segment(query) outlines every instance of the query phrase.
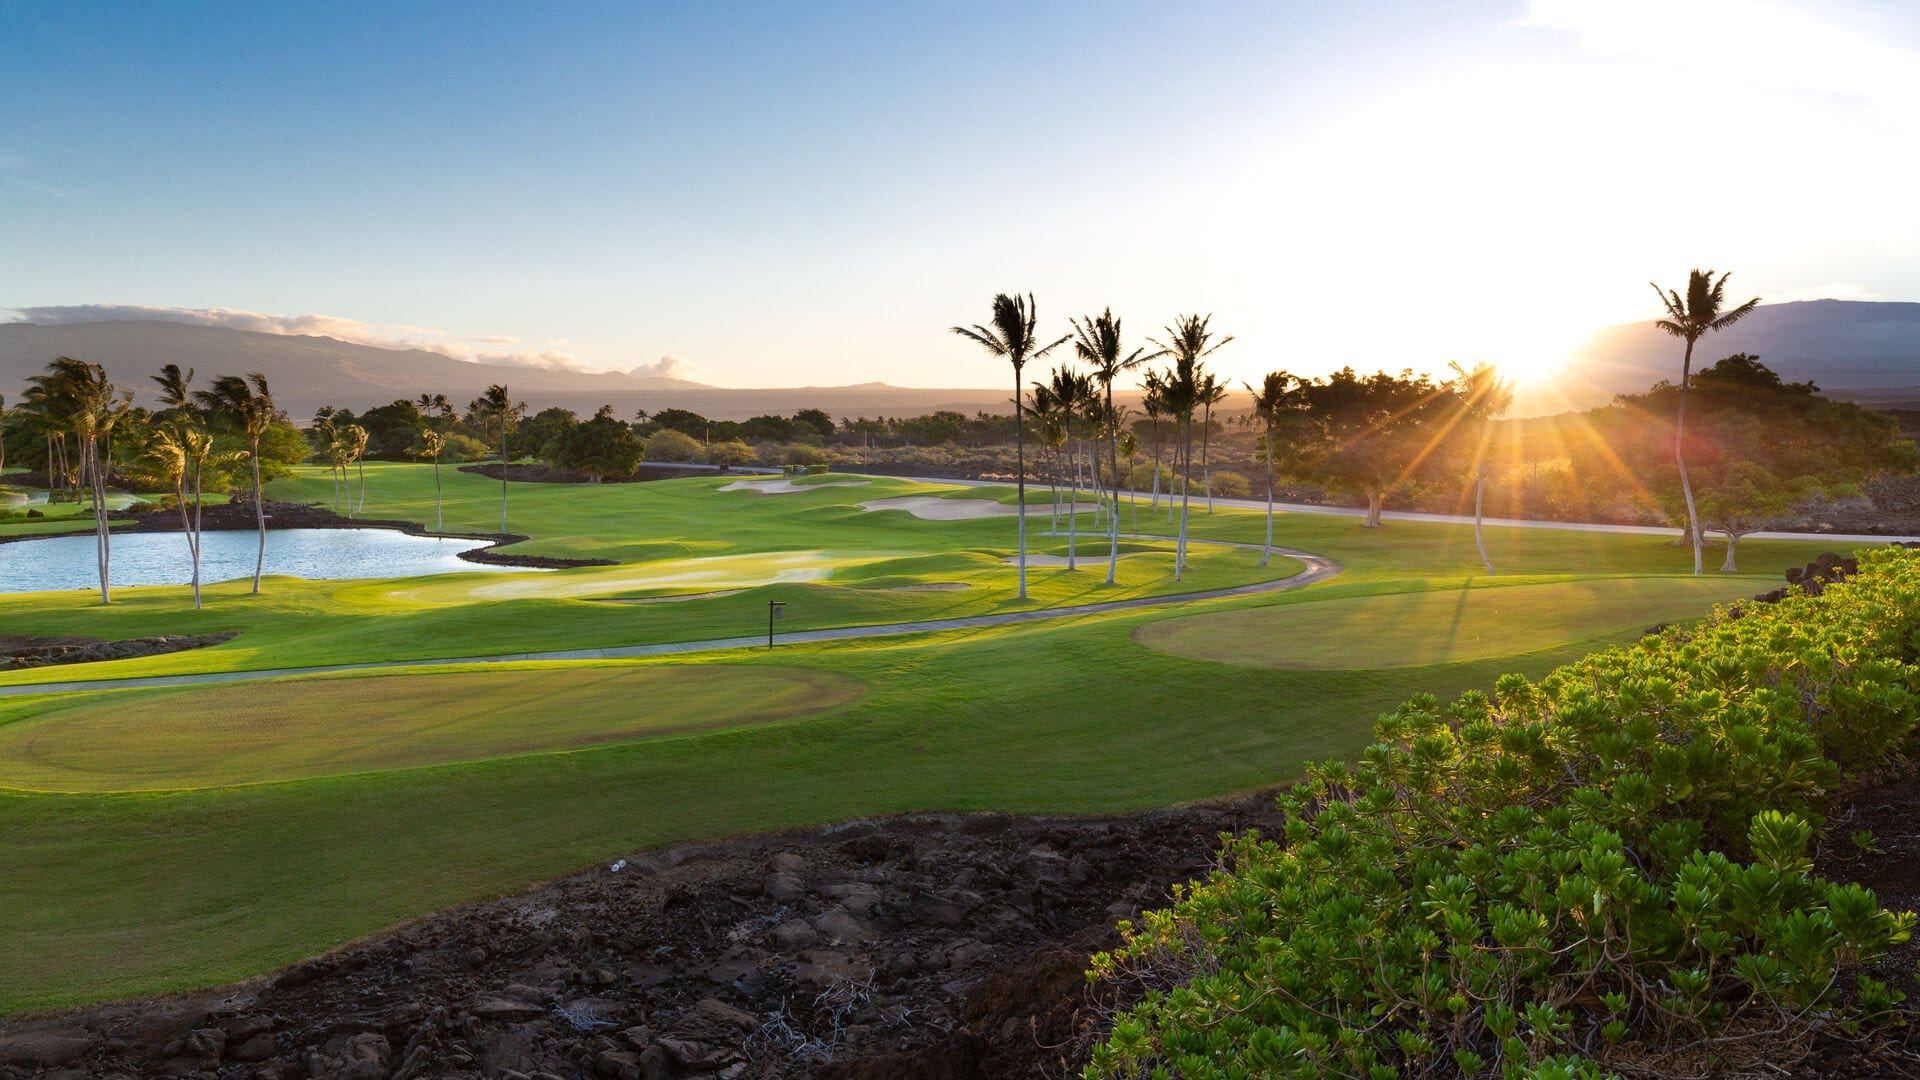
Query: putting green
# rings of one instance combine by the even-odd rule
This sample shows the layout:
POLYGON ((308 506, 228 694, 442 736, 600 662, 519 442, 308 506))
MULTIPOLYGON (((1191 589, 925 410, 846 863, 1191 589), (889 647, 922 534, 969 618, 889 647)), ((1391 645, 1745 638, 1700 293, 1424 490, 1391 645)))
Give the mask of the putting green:
POLYGON ((603 666, 299 679, 182 690, 147 697, 134 709, 118 694, 87 695, 66 706, 0 728, 0 786, 39 791, 117 791, 198 788, 395 769, 580 747, 779 720, 834 710, 863 696, 864 684, 844 676, 797 668, 708 666, 603 666))
POLYGON ((1175 618, 1140 626, 1133 639, 1146 647, 1185 658, 1273 668, 1327 669, 1375 669, 1451 663, 1514 655, 1598 638, 1624 636, 1658 623, 1704 616, 1714 604, 1753 594, 1755 584, 1747 579, 1643 577, 1489 587, 1483 583, 1461 588, 1305 602, 1175 618))

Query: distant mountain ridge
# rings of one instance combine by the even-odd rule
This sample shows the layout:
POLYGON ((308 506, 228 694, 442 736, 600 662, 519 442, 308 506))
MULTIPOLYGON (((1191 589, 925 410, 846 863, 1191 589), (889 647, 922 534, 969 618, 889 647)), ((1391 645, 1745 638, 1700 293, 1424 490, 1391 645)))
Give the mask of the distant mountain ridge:
POLYGON ((901 388, 875 382, 843 387, 729 389, 674 378, 471 363, 424 350, 383 348, 322 337, 286 335, 154 320, 39 325, 28 323, 0 323, 0 394, 16 402, 28 376, 42 372, 52 359, 65 355, 102 364, 116 384, 133 390, 140 404, 154 405, 154 386, 148 379, 169 362, 197 370, 197 385, 203 387, 215 376, 259 371, 267 377, 278 405, 299 421, 326 404, 359 410, 426 393, 443 393, 460 409, 492 383, 503 383, 533 410, 557 405, 585 413, 610 403, 623 418, 640 409, 685 408, 719 419, 742 419, 761 413, 789 414, 803 408, 822 408, 835 415, 915 415, 942 409, 1006 411, 1009 394, 1002 390, 901 388))
MULTIPOLYGON (((1789 381, 1813 381, 1831 396, 1884 405, 1920 401, 1920 302, 1820 300, 1764 304, 1732 326, 1709 335, 1695 347, 1695 371, 1733 353, 1749 352, 1789 381)), ((1593 335, 1556 374, 1559 392, 1567 401, 1557 405, 1550 390, 1533 391, 1516 406, 1519 415, 1602 404, 1617 393, 1643 391, 1659 379, 1679 380, 1683 344, 1648 321, 1609 327, 1593 335)))

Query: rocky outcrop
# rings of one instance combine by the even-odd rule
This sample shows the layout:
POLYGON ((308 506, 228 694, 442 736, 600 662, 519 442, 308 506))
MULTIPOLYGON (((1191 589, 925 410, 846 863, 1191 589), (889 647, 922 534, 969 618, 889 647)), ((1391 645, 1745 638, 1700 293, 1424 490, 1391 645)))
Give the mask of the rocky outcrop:
POLYGON ((173 1000, 98 1007, 60 1016, 0 1021, 0 1075, 169 1075, 270 1078, 593 1077, 671 1080, 688 1077, 1056 1077, 1083 1054, 1109 1001, 1089 998, 1083 976, 1089 953, 1110 943, 1113 921, 1167 901, 1169 884, 1205 874, 1222 831, 1280 824, 1267 796, 1225 804, 1092 819, 925 815, 661 850, 610 863, 519 896, 450 911, 242 986, 173 1000))

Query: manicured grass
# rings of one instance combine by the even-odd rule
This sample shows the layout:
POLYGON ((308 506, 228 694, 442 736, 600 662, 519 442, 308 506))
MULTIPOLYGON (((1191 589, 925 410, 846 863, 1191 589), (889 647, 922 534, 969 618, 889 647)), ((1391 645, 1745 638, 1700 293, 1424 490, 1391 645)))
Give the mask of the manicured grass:
POLYGON ((114 694, 76 695, 50 709, 15 706, 0 712, 28 712, 31 718, 0 726, 0 786, 43 791, 109 791, 196 788, 386 770, 595 745, 794 718, 842 708, 865 690, 853 679, 808 669, 707 666, 637 668, 589 667, 467 671, 451 674, 337 676, 171 691, 143 697, 136 706, 114 694))
MULTIPOLYGON (((443 906, 501 893, 641 847, 905 810, 1122 811, 1244 790, 1296 776, 1305 761, 1354 753, 1377 715, 1418 689, 1449 696, 1515 670, 1537 674, 1621 632, 1615 615, 1572 604, 1559 622, 1535 612, 1552 643, 1512 638, 1517 655, 1408 667, 1330 671, 1229 667, 1142 648, 1132 634, 1174 613, 1155 609, 946 633, 649 662, 490 667, 485 671, 263 682, 216 692, 142 691, 22 699, 0 706, 0 746, 35 730, 45 709, 78 710, 113 728, 67 727, 97 740, 63 767, 126 779, 160 746, 159 767, 207 784, 308 768, 306 778, 189 790, 88 794, 0 793, 0 1010, 14 1010, 202 986, 255 974, 443 906), (869 689, 795 721, 668 734, 623 729, 618 741, 578 745, 606 730, 556 697, 518 705, 527 724, 570 731, 568 752, 524 753, 526 732, 487 714, 507 699, 430 690, 432 680, 519 679, 545 696, 578 680, 683 679, 688 671, 730 687, 795 674, 869 689), (192 762, 192 728, 194 711, 248 707, 274 701, 281 721, 317 734, 305 743, 235 741, 192 762), (460 733, 458 761, 418 753, 440 722, 460 733), (413 696, 411 715, 351 682, 413 696), (341 773, 326 754, 361 755, 359 770, 341 773)), ((788 601, 787 629, 1012 610, 1012 519, 936 523, 855 508, 859 500, 946 490, 892 479, 785 495, 716 492, 724 477, 593 487, 513 484, 511 526, 536 538, 512 550, 653 564, 539 576, 595 582, 590 596, 475 597, 469 576, 337 584, 271 579, 262 598, 223 584, 196 614, 180 589, 125 589, 110 609, 64 594, 0 598, 0 623, 10 632, 120 637, 238 628, 243 635, 219 649, 0 676, 10 682, 493 653, 726 636, 763 630, 767 599, 788 601), (760 572, 794 552, 831 552, 828 578, 755 585, 731 596, 660 605, 603 604, 599 598, 712 590, 711 580, 660 582, 700 560, 733 559, 760 572), (968 584, 938 593, 900 590, 899 585, 968 584)), ((1479 568, 1470 528, 1402 523, 1365 531, 1352 518, 1283 516, 1276 542, 1340 559, 1348 571, 1332 582, 1295 593, 1199 603, 1178 616, 1270 611, 1297 618, 1449 590, 1401 621, 1427 628, 1479 568)), ((1502 592, 1607 577, 1640 579, 1683 571, 1690 556, 1661 538, 1488 529, 1502 592)), ((1096 540, 1081 571, 1035 570, 1035 607, 1200 589, 1294 573, 1290 559, 1259 571, 1256 552, 1198 547, 1186 582, 1171 583, 1162 547, 1121 560, 1122 585, 1107 589, 1096 540)), ((1704 613, 1710 594, 1758 591, 1829 544, 1748 542, 1742 564, 1765 577, 1657 580, 1634 586, 1680 615, 1704 613)), ((430 467, 370 466, 368 515, 432 521, 430 467)), ((444 469, 449 529, 496 529, 498 483, 444 469)), ((1258 543, 1259 513, 1194 513, 1194 535, 1258 543)), ((324 476, 275 486, 274 497, 328 498, 324 476)), ((633 695, 643 715, 678 709, 679 691, 633 695)), ((1035 537, 1035 552, 1063 552, 1065 538, 1035 537)), ((1362 647, 1322 625, 1330 647, 1362 647)), ((1167 528, 1141 507, 1141 529, 1167 528)), ((724 726, 741 713, 701 714, 724 726)), ((44 742, 41 757, 75 750, 44 742)))
POLYGON ((1418 666, 1511 656, 1604 636, 1635 636, 1657 623, 1695 618, 1714 604, 1751 596, 1754 584, 1744 578, 1605 578, 1556 583, 1488 585, 1483 578, 1454 588, 1327 600, 1165 619, 1139 627, 1133 639, 1149 648, 1193 659, 1275 668, 1349 669, 1418 666))

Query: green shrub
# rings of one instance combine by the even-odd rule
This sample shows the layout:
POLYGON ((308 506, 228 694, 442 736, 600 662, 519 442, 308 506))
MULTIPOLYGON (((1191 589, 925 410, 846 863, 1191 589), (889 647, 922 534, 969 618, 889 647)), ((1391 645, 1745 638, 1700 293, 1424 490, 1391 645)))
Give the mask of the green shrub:
POLYGON ((645 460, 668 462, 689 462, 701 460, 702 447, 699 441, 681 432, 670 429, 663 429, 649 436, 644 449, 645 460))
POLYGON ((1814 876, 1808 852, 1835 789, 1847 775, 1903 754, 1920 712, 1920 553, 1889 549, 1864 554, 1859 578, 1814 596, 1720 612, 1710 622, 1593 655, 1534 682, 1513 674, 1447 705, 1421 694, 1378 722, 1375 742, 1353 764, 1325 763, 1279 800, 1288 817, 1283 842, 1252 834, 1228 839, 1219 871, 1123 929, 1123 947, 1094 958, 1090 979, 1134 982, 1145 996, 1120 1016, 1085 1070, 1086 1077, 1395 1076, 1428 1071, 1503 1077, 1596 1076, 1617 1057, 1645 1067, 1667 1054, 1692 1055, 1688 1072, 1713 1071, 1709 1038, 1769 1038, 1792 1044, 1827 1026, 1850 1032, 1889 1019, 1901 994, 1865 975, 1843 977, 1845 968, 1908 938, 1914 915, 1883 910, 1871 891, 1814 876))
POLYGON ((730 440, 711 444, 706 450, 705 459, 708 464, 729 466, 754 464, 758 459, 758 455, 754 448, 741 440, 730 440))
POLYGON ((450 432, 444 435, 443 461, 458 463, 467 463, 481 460, 492 455, 489 448, 479 440, 459 432, 450 432))
POLYGON ((795 443, 784 447, 783 456, 785 465, 825 465, 829 459, 826 451, 817 446, 795 443))

